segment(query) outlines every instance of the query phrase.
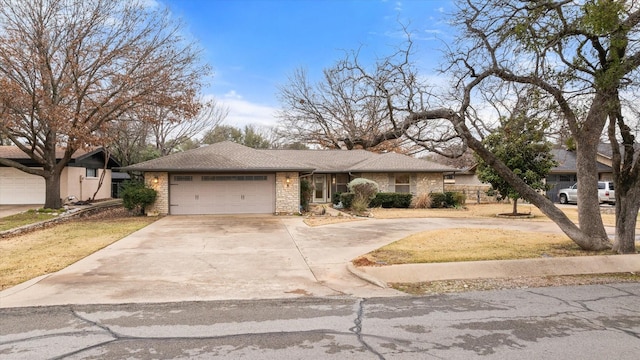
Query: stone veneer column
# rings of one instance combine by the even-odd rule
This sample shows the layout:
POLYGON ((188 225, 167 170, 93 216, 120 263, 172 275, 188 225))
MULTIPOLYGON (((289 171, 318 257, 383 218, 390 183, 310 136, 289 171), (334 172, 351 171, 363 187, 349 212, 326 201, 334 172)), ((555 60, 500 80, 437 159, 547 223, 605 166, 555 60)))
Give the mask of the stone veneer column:
POLYGON ((165 215, 169 214, 169 177, 167 172, 145 172, 144 177, 145 185, 157 191, 157 196, 155 201, 152 205, 148 206, 145 210, 148 216, 152 216, 165 215), (155 180, 156 176, 158 180, 156 184, 155 180))
POLYGON ((299 172, 276 172, 275 187, 276 187, 275 196, 275 214, 298 214, 300 205, 300 191, 299 172), (288 177, 289 182, 286 181, 288 177))

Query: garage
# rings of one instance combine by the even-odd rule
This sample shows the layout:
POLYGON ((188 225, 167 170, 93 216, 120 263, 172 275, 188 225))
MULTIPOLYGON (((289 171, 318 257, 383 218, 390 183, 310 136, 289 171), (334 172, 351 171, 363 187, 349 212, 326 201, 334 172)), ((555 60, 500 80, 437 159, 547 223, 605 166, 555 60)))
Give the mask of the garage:
POLYGON ((35 204, 40 205, 45 203, 45 181, 42 177, 25 173, 15 168, 9 167, 0 167, 0 204, 5 205, 28 204, 35 204))
POLYGON ((275 209, 275 174, 175 174, 170 174, 169 187, 169 198, 170 214, 178 215, 201 214, 252 214, 273 213, 275 209))

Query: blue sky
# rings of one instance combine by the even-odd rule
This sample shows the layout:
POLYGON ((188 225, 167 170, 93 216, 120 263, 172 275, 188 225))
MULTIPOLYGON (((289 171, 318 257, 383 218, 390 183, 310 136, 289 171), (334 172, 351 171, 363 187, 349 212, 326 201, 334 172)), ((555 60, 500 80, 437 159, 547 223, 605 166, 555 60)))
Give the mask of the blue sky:
POLYGON ((198 42, 204 51, 204 60, 212 66, 214 73, 203 93, 213 96, 231 109, 226 124, 237 126, 249 125, 270 126, 277 124, 274 114, 280 105, 277 99, 278 86, 286 84, 288 76, 297 68, 305 68, 312 79, 320 77, 323 70, 344 56, 345 52, 360 48, 363 59, 372 63, 376 57, 388 55, 403 42, 401 24, 406 25, 412 34, 423 76, 433 75, 438 64, 443 43, 452 40, 451 30, 446 23, 447 14, 453 11, 452 1, 436 0, 407 0, 403 1, 381 0, 156 0, 169 8, 173 16, 181 19, 185 26, 186 35, 198 42))

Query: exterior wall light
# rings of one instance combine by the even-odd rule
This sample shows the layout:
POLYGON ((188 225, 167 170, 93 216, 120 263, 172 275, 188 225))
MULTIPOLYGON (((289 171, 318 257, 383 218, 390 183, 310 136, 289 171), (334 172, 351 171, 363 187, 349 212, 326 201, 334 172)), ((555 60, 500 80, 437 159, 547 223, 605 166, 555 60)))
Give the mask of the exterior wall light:
POLYGON ((158 176, 155 176, 153 179, 153 183, 156 184, 159 182, 158 176))
POLYGON ((287 188, 288 186, 289 188, 291 181, 291 180, 290 176, 287 175, 285 180, 287 188))

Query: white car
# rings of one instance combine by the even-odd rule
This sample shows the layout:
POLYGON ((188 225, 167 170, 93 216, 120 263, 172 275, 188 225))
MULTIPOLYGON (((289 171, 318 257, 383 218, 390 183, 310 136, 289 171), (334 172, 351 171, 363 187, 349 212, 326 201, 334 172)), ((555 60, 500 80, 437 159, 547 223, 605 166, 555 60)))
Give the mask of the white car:
MULTIPOLYGON (((598 190, 599 202, 602 203, 615 204, 615 190, 613 182, 603 181, 598 181, 598 190)), ((561 204, 576 203, 577 205, 577 194, 578 184, 576 183, 570 187, 559 190, 559 201, 561 204)))

